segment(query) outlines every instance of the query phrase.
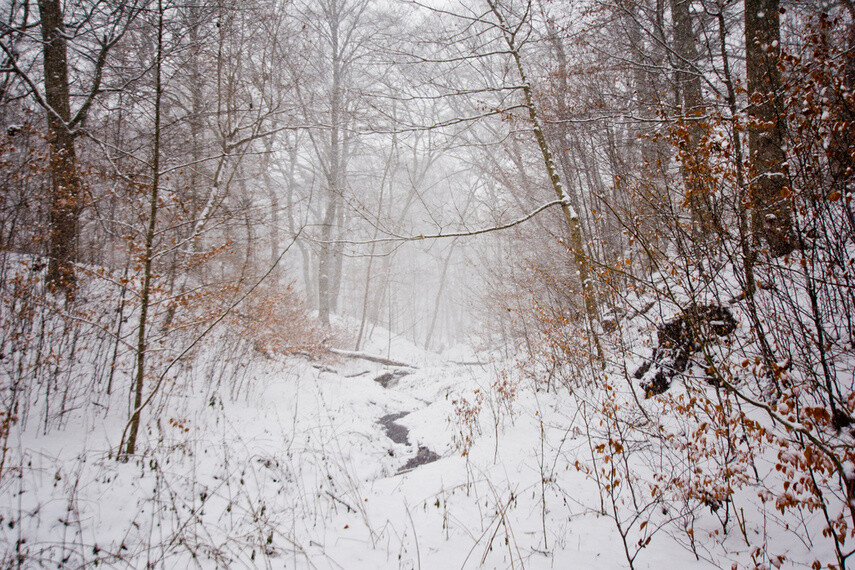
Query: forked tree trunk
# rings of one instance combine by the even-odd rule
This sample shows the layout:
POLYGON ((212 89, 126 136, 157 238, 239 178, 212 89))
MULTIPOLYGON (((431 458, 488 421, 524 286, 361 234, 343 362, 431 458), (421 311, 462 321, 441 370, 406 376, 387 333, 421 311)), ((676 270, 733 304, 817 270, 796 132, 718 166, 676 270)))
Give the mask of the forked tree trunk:
MULTIPOLYGON (((342 126, 341 121, 343 97, 342 88, 343 63, 341 57, 339 41, 339 10, 334 10, 330 17, 330 30, 332 78, 330 115, 330 152, 328 170, 326 174, 328 189, 328 201, 321 228, 321 248, 318 267, 318 297, 319 319, 327 327, 330 323, 330 313, 335 310, 337 287, 335 273, 337 245, 332 243, 333 229, 336 223, 340 198, 343 188, 342 126)), ((336 8, 341 7, 335 3, 336 8)))

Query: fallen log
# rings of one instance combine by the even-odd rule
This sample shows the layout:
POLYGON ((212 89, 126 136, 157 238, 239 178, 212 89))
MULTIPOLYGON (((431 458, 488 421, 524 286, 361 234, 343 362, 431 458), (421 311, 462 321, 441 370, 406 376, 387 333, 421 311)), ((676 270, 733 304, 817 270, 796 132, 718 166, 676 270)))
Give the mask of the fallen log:
POLYGON ((350 358, 361 359, 389 366, 405 367, 415 369, 419 368, 417 366, 407 363, 386 358, 359 351, 352 351, 334 348, 330 348, 329 351, 334 354, 350 358))

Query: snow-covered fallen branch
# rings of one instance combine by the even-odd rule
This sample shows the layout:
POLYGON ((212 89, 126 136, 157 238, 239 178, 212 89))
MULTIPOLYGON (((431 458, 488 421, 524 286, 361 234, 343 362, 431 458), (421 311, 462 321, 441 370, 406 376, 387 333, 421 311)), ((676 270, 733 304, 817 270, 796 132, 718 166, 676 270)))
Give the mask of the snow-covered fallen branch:
POLYGON ((393 366, 406 367, 415 369, 418 368, 417 366, 407 363, 386 358, 359 351, 352 351, 334 348, 330 348, 329 351, 334 354, 350 358, 354 358, 366 360, 384 365, 393 366))

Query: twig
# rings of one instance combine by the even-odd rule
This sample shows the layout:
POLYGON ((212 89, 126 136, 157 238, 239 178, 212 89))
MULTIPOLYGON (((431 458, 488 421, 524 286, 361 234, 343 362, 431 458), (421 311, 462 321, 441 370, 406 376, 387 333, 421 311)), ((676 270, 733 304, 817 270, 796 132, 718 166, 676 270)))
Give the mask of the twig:
POLYGON ((316 243, 327 245, 368 245, 380 243, 418 241, 433 239, 468 237, 508 229, 526 222, 548 208, 558 205, 563 205, 567 203, 562 199, 557 199, 543 204, 532 211, 515 220, 502 224, 466 231, 461 231, 445 233, 414 235, 400 235, 390 232, 386 232, 389 237, 379 238, 368 240, 334 240, 330 241, 312 240, 316 243))
POLYGON ((334 500, 339 503, 346 507, 349 513, 351 511, 355 513, 358 512, 346 502, 333 494, 329 491, 328 490, 324 492, 334 500))

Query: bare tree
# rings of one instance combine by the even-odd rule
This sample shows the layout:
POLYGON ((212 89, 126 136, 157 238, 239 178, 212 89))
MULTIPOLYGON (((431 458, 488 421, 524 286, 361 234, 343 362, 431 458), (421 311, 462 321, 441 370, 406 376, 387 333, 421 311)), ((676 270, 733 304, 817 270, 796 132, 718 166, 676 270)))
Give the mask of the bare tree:
POLYGON ((698 42, 691 7, 691 0, 671 0, 671 15, 673 22, 673 49, 676 69, 675 80, 677 99, 685 132, 684 136, 683 163, 681 170, 687 199, 693 218, 694 229, 702 236, 708 234, 717 224, 717 215, 711 203, 704 177, 703 170, 699 168, 699 161, 693 160, 700 150, 699 143, 704 130, 699 123, 704 120, 706 111, 702 94, 702 78, 698 58, 698 42))
POLYGON ((356 103, 355 94, 356 65, 367 53, 369 36, 367 19, 370 3, 364 0, 323 0, 306 6, 307 26, 317 38, 317 51, 309 56, 309 62, 314 68, 313 76, 323 86, 321 91, 307 85, 299 86, 298 91, 304 115, 308 122, 316 122, 325 126, 322 131, 310 130, 310 137, 325 188, 324 199, 319 215, 319 248, 317 266, 317 286, 319 318, 323 324, 328 325, 330 314, 336 307, 341 281, 343 259, 340 245, 333 243, 337 228, 341 228, 344 215, 343 199, 348 185, 348 165, 353 151, 354 137, 353 110, 356 103))
POLYGON ((533 88, 529 82, 520 50, 520 43, 528 25, 527 16, 530 12, 530 3, 525 12, 525 16, 515 24, 510 24, 507 20, 507 14, 497 2, 487 0, 488 5, 496 20, 518 72, 533 132, 542 156, 553 190, 562 204, 562 209, 570 234, 570 242, 582 290, 590 334, 598 356, 602 361, 603 355, 599 340, 598 328, 600 319, 597 297, 582 236, 579 216, 564 188, 549 145, 543 130, 539 113, 534 100, 533 88))
MULTIPOLYGON (((81 207, 81 181, 76 160, 75 141, 95 99, 102 91, 102 82, 110 51, 121 39, 140 10, 136 1, 81 3, 64 4, 59 0, 40 0, 38 4, 42 42, 42 78, 32 75, 30 66, 23 62, 15 46, 0 40, 0 47, 6 55, 9 67, 27 87, 33 99, 46 112, 51 153, 50 165, 51 181, 48 252, 49 266, 47 277, 49 284, 71 296, 75 286, 74 264, 77 259, 77 242, 81 207), (88 84, 79 96, 72 97, 69 70, 71 66, 86 69, 88 77, 76 76, 74 81, 88 84), (69 27, 66 23, 69 13, 73 14, 74 25, 69 27), (78 100, 77 108, 73 109, 73 98, 78 100)), ((28 26, 24 9, 24 21, 8 26, 13 29, 16 24, 24 28, 28 26)), ((10 4, 13 14, 16 2, 10 4)), ((2 39, 15 38, 12 34, 2 39)))
POLYGON ((158 0, 157 9, 156 38, 156 48, 154 66, 154 117, 148 224, 145 236, 143 264, 143 280, 140 301, 140 314, 137 335, 136 362, 136 375, 133 392, 133 408, 128 435, 124 450, 119 452, 125 456, 132 456, 135 452, 140 422, 146 366, 147 341, 146 331, 152 284, 152 265, 154 249, 154 239, 157 226, 159 188, 161 175, 160 167, 161 139, 161 107, 163 91, 162 80, 162 68, 164 52, 164 8, 162 0, 158 0))

